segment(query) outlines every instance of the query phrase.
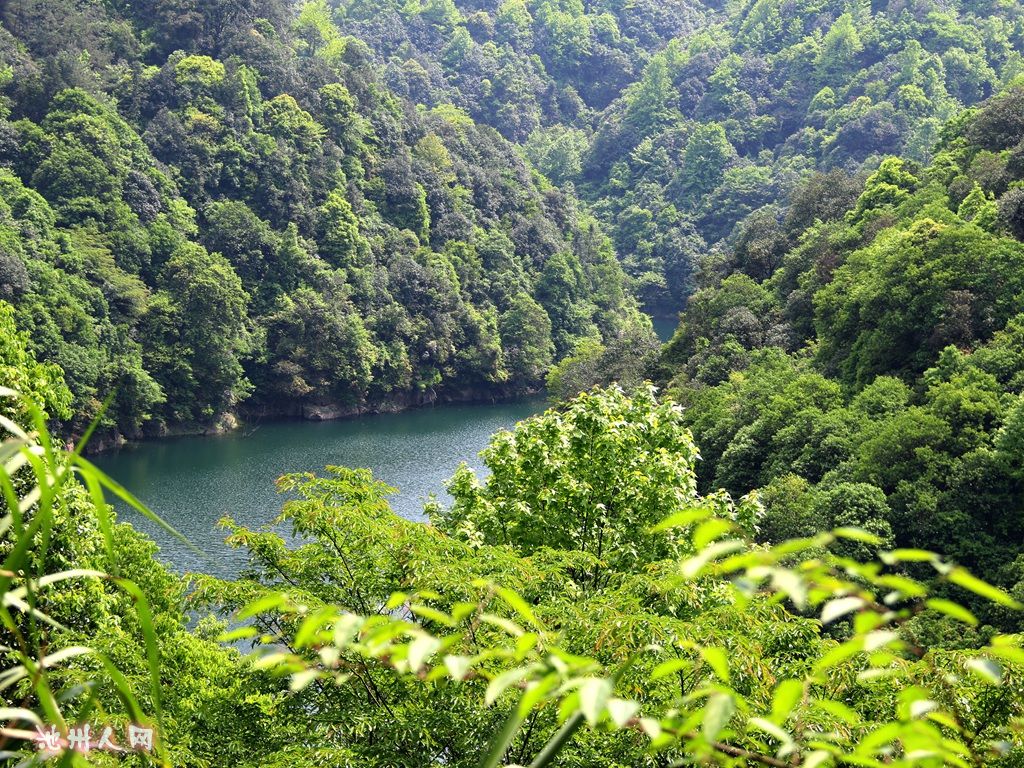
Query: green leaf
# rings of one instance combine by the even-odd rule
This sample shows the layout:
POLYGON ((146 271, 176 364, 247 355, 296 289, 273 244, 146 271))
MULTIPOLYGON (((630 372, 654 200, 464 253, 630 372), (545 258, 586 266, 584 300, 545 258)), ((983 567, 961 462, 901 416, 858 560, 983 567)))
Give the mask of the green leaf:
POLYGON ((991 655, 1012 663, 1024 665, 1024 649, 1016 647, 1000 645, 993 645, 986 648, 985 652, 991 655))
POLYGON ((507 717, 500 732, 490 742, 488 750, 484 755, 480 764, 480 768, 496 768, 500 765, 514 738, 522 722, 522 717, 519 706, 514 706, 507 717))
POLYGON ((741 540, 727 540, 714 543, 703 550, 697 555, 683 562, 681 568, 683 576, 688 579, 694 578, 702 573, 709 563, 721 556, 743 549, 745 545, 741 540))
POLYGON ((787 720, 801 700, 804 694, 804 684, 798 679, 787 679, 780 682, 774 692, 772 706, 772 720, 780 725, 787 720))
POLYGON ((303 690, 318 677, 320 673, 315 669, 306 669, 292 675, 289 685, 291 691, 296 692, 303 690))
POLYGON ((586 678, 579 688, 580 709, 589 724, 594 725, 598 722, 607 702, 612 694, 612 686, 609 680, 602 678, 586 678))
POLYGON ((772 572, 772 586, 777 590, 786 594, 796 607, 801 610, 807 605, 807 591, 804 583, 800 576, 792 571, 784 569, 777 569, 772 572))
POLYGON ((811 706, 821 710, 835 717, 848 725, 853 726, 858 725, 861 721, 861 717, 856 711, 844 704, 838 701, 830 699, 815 699, 811 701, 811 706))
POLYGON ((938 598, 931 598, 926 603, 927 607, 937 611, 957 620, 976 627, 979 623, 977 618, 967 609, 959 604, 949 600, 938 598))
POLYGON ((831 600, 824 605, 821 614, 821 620, 822 624, 826 625, 847 614, 860 609, 864 606, 864 599, 854 596, 850 596, 831 600))
POLYGON ((270 593, 250 603, 240 610, 237 617, 240 621, 250 618, 259 614, 264 613, 277 609, 287 602, 287 598, 282 593, 270 593))
POLYGON ((936 560, 937 556, 935 553, 919 549, 910 549, 902 548, 880 554, 880 559, 889 564, 897 562, 930 562, 936 560))
POLYGON ((711 666, 717 676, 724 682, 729 682, 730 676, 729 664, 727 654, 721 648, 715 647, 698 647, 698 650, 703 659, 711 666))
POLYGON ((408 660, 410 671, 414 672, 418 672, 424 664, 441 646, 441 641, 429 635, 421 635, 408 645, 408 660))
POLYGON ((607 703, 607 708, 610 718, 618 728, 624 728, 632 719, 639 709, 639 705, 637 702, 614 698, 610 698, 607 703))
POLYGON ((822 656, 815 665, 815 671, 819 672, 833 667, 852 657, 861 651, 863 647, 863 640, 860 638, 854 638, 831 649, 822 656))
POLYGON ((539 629, 543 630, 542 626, 537 619, 530 605, 517 593, 509 589, 501 587, 496 587, 496 593, 528 623, 539 629))
POLYGON ((470 657, 458 655, 446 655, 443 660, 445 667, 449 674, 453 679, 461 681, 466 677, 471 668, 472 661, 470 657))
POLYGON ((221 634, 218 638, 218 641, 224 643, 231 643, 241 639, 246 639, 254 636, 259 633, 255 626, 248 625, 233 629, 221 634))
POLYGON ((652 718, 640 718, 640 725, 642 729, 651 739, 655 739, 661 736, 663 731, 661 724, 659 721, 652 718))
POLYGON ((691 661, 684 659, 671 659, 657 665, 651 673, 650 678, 652 681, 657 680, 693 666, 691 661))
POLYGON ((881 544, 881 539, 877 536, 859 528, 851 527, 842 527, 834 530, 833 533, 836 537, 868 544, 871 545, 877 545, 881 544))
POLYGON ((989 659, 979 658, 974 658, 966 661, 967 668, 979 677, 987 682, 994 684, 1000 684, 1002 681, 1002 667, 997 663, 989 659))
POLYGON ((919 699, 910 703, 909 710, 911 718, 918 719, 938 708, 938 703, 929 699, 919 699))
POLYGON ((829 752, 822 750, 815 750, 807 755, 801 765, 801 768, 818 768, 833 760, 832 756, 829 752))
POLYGON ((501 694, 510 686, 524 680, 531 670, 527 667, 520 667, 507 670, 493 678, 488 685, 485 694, 485 704, 489 706, 494 703, 501 694))
POLYGON ((697 528, 692 537, 692 540, 695 550, 700 550, 723 535, 734 527, 732 523, 726 520, 719 518, 712 518, 704 522, 697 528))
POLYGON ((711 513, 710 509, 706 508, 692 508, 672 514, 653 528, 653 532, 660 532, 673 528, 689 526, 696 522, 707 518, 711 513))
POLYGON ((568 718, 561 728, 554 734, 534 760, 530 763, 529 768, 543 768, 550 765, 585 721, 583 713, 576 713, 568 718))
POLYGON ((790 744, 793 740, 791 735, 786 731, 774 723, 759 717, 754 717, 749 719, 749 724, 767 733, 784 744, 790 744))
POLYGON ((503 617, 492 614, 487 613, 479 615, 481 621, 498 627, 514 637, 518 637, 525 633, 523 629, 513 622, 503 617))
POLYGON ((735 704, 731 696, 722 692, 715 692, 708 700, 704 709, 702 732, 707 741, 712 742, 716 740, 719 734, 728 723, 735 711, 735 704))
POLYGON ((24 708, 10 707, 0 707, 0 721, 23 721, 32 723, 36 725, 42 725, 42 722, 38 715, 30 710, 24 708))
POLYGON ((869 633, 864 636, 864 648, 868 653, 878 650, 896 642, 900 638, 897 632, 889 630, 878 630, 869 633))
POLYGON ((1018 610, 1024 607, 1004 591, 972 575, 964 568, 956 567, 946 576, 949 581, 990 601, 1018 610))
POLYGON ((454 627, 458 624, 453 618, 441 611, 429 606, 421 604, 412 604, 409 609, 416 615, 427 620, 450 627, 454 627))

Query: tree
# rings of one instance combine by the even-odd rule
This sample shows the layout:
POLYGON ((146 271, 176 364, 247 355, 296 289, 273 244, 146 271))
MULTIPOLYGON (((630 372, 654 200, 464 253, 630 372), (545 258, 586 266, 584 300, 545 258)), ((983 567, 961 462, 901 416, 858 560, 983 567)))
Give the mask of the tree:
POLYGON ((681 170, 677 183, 681 200, 686 204, 695 205, 701 198, 714 190, 722 179, 727 166, 736 156, 735 150, 729 142, 724 129, 719 123, 699 124, 688 139, 683 155, 681 170))
POLYGON ((319 293, 308 287, 301 288, 285 298, 277 310, 267 320, 267 352, 271 371, 273 392, 284 400, 340 401, 346 404, 358 402, 364 397, 371 380, 378 353, 360 317, 340 286, 334 286, 329 293, 319 293))
POLYGON ((359 232, 359 222, 350 204, 341 191, 334 190, 319 211, 318 244, 321 257, 336 268, 357 268, 365 265, 369 257, 369 245, 359 232))
MULTIPOLYGON (((44 418, 67 419, 72 415, 71 408, 72 396, 65 383, 60 367, 53 363, 39 363, 30 351, 28 338, 16 327, 14 307, 0 300, 0 381, 4 387, 31 401, 44 418)), ((22 404, 7 394, 0 401, 0 414, 16 423, 26 423, 28 415, 22 404)))
POLYGON ((278 256, 281 246, 279 237, 268 224, 260 219, 243 203, 235 201, 213 203, 205 213, 205 225, 202 230, 204 244, 210 251, 222 254, 229 262, 250 295, 259 297, 259 308, 267 307, 288 279, 287 265, 279 263, 278 256))
POLYGON ((677 114, 672 105, 672 85, 666 56, 654 56, 643 73, 643 77, 628 96, 628 104, 624 118, 638 138, 647 136, 671 123, 677 114))
POLYGON ((1021 116, 1021 106, 1024 102, 1024 88, 1018 84, 993 99, 974 115, 967 129, 967 136, 975 143, 986 149, 997 151, 1014 147, 1024 140, 1024 120, 1021 116))
POLYGON ((648 534, 651 525, 693 502, 697 486, 691 464, 697 452, 682 422, 682 411, 673 403, 658 403, 652 390, 641 390, 631 399, 617 388, 580 395, 569 403, 565 413, 550 412, 497 437, 482 457, 491 473, 482 486, 467 467, 459 469, 448 488, 455 500, 451 509, 434 511, 434 521, 443 531, 470 539, 477 534, 494 543, 512 545, 525 554, 547 547, 585 551, 599 559, 645 561, 665 555, 669 541, 648 534))
POLYGON ((161 290, 154 298, 146 318, 146 344, 144 348, 148 366, 167 395, 166 415, 174 420, 207 422, 244 399, 251 391, 240 361, 250 348, 250 336, 245 325, 248 297, 239 278, 225 258, 195 245, 189 245, 176 252, 165 265, 161 277, 161 290))
POLYGON ((654 365, 659 346, 651 330, 645 326, 637 324, 625 330, 605 343, 599 342, 595 339, 585 339, 578 344, 573 354, 559 361, 550 371, 547 377, 547 391, 557 401, 565 401, 595 387, 616 385, 622 387, 628 393, 644 386, 654 365))
POLYGON ((825 36, 818 54, 816 65, 818 74, 822 81, 830 85, 840 83, 842 77, 855 63, 857 55, 864 49, 851 13, 844 13, 836 19, 825 36))
POLYGON ((535 296, 550 317, 556 356, 561 357, 571 350, 578 339, 589 335, 592 327, 585 303, 582 268, 576 256, 570 252, 562 252, 549 257, 537 282, 535 296))
POLYGON ((499 328, 506 366, 513 378, 529 383, 537 382, 551 366, 555 351, 551 333, 552 327, 550 319, 542 306, 526 293, 516 293, 509 309, 500 315, 499 328))
POLYGON ((864 384, 878 374, 921 372, 937 352, 949 344, 968 346, 989 337, 1014 314, 1013 299, 1024 287, 1015 265, 1024 255, 1019 243, 988 234, 975 226, 952 226, 924 218, 904 228, 890 230, 878 237, 872 245, 851 254, 846 264, 835 272, 833 281, 815 296, 816 324, 821 344, 818 353, 827 370, 838 371, 846 381, 864 384))

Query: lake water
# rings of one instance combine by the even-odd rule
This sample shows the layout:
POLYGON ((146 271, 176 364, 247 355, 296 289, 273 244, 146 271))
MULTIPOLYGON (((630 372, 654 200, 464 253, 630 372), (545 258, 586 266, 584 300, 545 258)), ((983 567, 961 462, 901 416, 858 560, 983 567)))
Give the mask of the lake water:
POLYGON ((301 471, 320 471, 328 465, 370 468, 376 477, 399 490, 390 500, 395 511, 409 519, 421 519, 423 503, 431 493, 445 499, 444 484, 463 460, 479 471, 483 468, 477 454, 487 445, 490 435, 546 408, 543 397, 509 403, 440 406, 329 422, 281 421, 252 425, 242 431, 218 437, 192 437, 146 442, 96 457, 97 463, 206 554, 203 558, 131 509, 119 509, 121 517, 149 535, 161 546, 161 558, 180 571, 203 572, 227 578, 236 576, 245 556, 223 544, 225 533, 215 525, 225 514, 250 527, 264 526, 278 514, 283 499, 276 492, 273 481, 282 474, 301 471))
POLYGON ((653 329, 660 341, 664 343, 668 342, 672 337, 679 323, 678 317, 656 317, 652 318, 653 329))

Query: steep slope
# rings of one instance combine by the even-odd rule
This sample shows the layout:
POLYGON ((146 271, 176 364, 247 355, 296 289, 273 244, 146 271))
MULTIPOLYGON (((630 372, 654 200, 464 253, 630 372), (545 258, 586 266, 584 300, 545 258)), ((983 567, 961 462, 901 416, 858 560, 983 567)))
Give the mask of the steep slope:
MULTIPOLYGON (((749 266, 695 293, 661 362, 677 397, 689 406, 687 419, 702 450, 701 483, 741 494, 760 487, 768 509, 761 536, 774 541, 839 525, 858 525, 874 531, 891 545, 942 550, 1019 595, 1024 595, 1022 426, 1024 422, 1024 216, 1024 82, 1019 82, 977 110, 968 112, 948 125, 930 166, 888 157, 863 185, 848 211, 843 211, 827 176, 812 180, 800 193, 782 238, 791 244, 767 279, 749 266)), ((1019 630, 1019 619, 997 611, 984 617, 996 625, 1019 630)), ((971 636, 942 642, 971 643, 971 636)))
POLYGON ((668 314, 681 308, 704 272, 728 273, 735 251, 754 251, 770 273, 781 246, 771 242, 788 209, 790 197, 815 170, 835 170, 847 204, 861 182, 889 153, 927 162, 943 122, 1004 86, 1022 70, 1022 13, 1018 4, 994 2, 849 2, 845 0, 748 0, 721 4, 681 0, 666 3, 564 0, 433 0, 374 2, 321 0, 306 6, 309 18, 329 19, 367 44, 388 86, 427 108, 451 102, 523 146, 523 154, 554 183, 578 190, 613 236, 618 255, 634 281, 634 291, 651 311, 668 314))
POLYGON ((569 173, 603 220, 612 225, 616 246, 628 271, 639 280, 638 293, 652 307, 680 307, 702 273, 728 274, 736 259, 761 260, 761 274, 770 273, 785 246, 779 231, 794 192, 813 171, 837 170, 839 205, 848 204, 857 191, 841 178, 871 173, 884 155, 899 154, 926 162, 943 123, 963 108, 987 97, 1022 71, 1022 14, 1018 4, 965 2, 859 3, 820 1, 752 0, 731 5, 720 23, 671 44, 651 60, 639 81, 602 114, 589 149, 583 153, 580 173, 569 173))
POLYGON ((60 363, 75 397, 76 429, 94 415, 107 392, 117 392, 107 423, 129 434, 174 423, 207 424, 240 405, 280 411, 312 406, 351 409, 445 397, 496 395, 536 386, 551 363, 583 338, 609 338, 642 325, 609 244, 572 198, 534 175, 507 140, 450 105, 419 109, 382 83, 367 46, 341 33, 317 4, 296 8, 285 2, 86 3, 21 0, 4 5, 0 35, 3 98, 0 113, 0 298, 12 303, 39 359, 60 363))

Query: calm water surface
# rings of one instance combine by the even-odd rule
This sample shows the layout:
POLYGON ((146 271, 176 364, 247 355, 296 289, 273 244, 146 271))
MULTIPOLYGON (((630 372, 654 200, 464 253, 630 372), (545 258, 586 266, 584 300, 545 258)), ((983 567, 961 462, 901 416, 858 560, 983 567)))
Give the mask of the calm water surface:
POLYGON ((670 317, 652 317, 653 329, 660 341, 664 343, 670 341, 679 323, 678 316, 670 317))
POLYGON ((131 510, 121 509, 120 516, 148 534, 161 546, 161 557, 179 571, 198 571, 229 578, 236 576, 245 558, 224 545, 224 532, 215 525, 224 514, 250 527, 263 526, 276 517, 283 499, 275 491, 274 480, 283 473, 321 470, 328 465, 370 468, 376 477, 400 490, 390 500, 396 512, 410 519, 421 519, 423 503, 431 493, 445 499, 444 483, 463 460, 479 471, 483 468, 477 454, 487 445, 490 435, 544 409, 543 397, 511 403, 474 405, 449 405, 328 422, 283 421, 251 425, 241 432, 224 436, 170 439, 143 443, 97 457, 99 466, 124 485, 206 554, 204 559, 131 510))

